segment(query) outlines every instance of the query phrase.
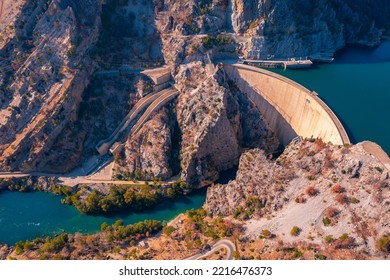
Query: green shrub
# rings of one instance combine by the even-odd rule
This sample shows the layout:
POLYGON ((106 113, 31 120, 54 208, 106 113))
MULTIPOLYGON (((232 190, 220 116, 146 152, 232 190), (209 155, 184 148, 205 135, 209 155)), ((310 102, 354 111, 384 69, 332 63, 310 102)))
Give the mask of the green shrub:
POLYGON ((329 217, 324 217, 322 221, 323 221, 324 226, 329 226, 331 223, 331 221, 329 217))
POLYGON ((298 226, 295 226, 291 229, 290 234, 292 236, 298 236, 301 230, 298 226))
POLYGON ((338 238, 342 241, 344 241, 348 239, 349 237, 350 236, 346 233, 343 234, 338 238))
POLYGON ((101 225, 101 231, 106 231, 109 227, 107 223, 105 222, 104 221, 101 225))
POLYGON ((297 250, 296 250, 293 255, 293 259, 294 257, 296 259, 302 257, 303 253, 302 255, 302 252, 301 252, 297 250))
POLYGON ((172 226, 165 226, 163 229, 163 233, 167 235, 168 236, 172 236, 170 235, 174 232, 175 228, 172 226))
POLYGON ((325 260, 328 258, 324 255, 318 254, 314 254, 316 255, 314 256, 316 260, 325 260))
POLYGON ((41 248, 44 252, 55 252, 59 251, 63 248, 64 248, 66 244, 68 241, 68 235, 65 233, 62 234, 54 238, 48 238, 41 248))
POLYGON ((382 173, 383 172, 383 168, 382 168, 378 166, 375 167, 375 168, 378 172, 382 173))
POLYGON ((388 236, 382 236, 382 237, 378 239, 376 245, 378 249, 379 250, 385 252, 390 252, 390 240, 388 236))
POLYGON ((75 45, 71 45, 71 46, 68 51, 68 55, 69 57, 73 57, 76 53, 76 47, 75 45))
POLYGON ((360 201, 355 197, 351 197, 350 202, 353 204, 358 204, 360 201))
POLYGON ((24 248, 24 242, 22 241, 20 241, 16 243, 15 246, 15 253, 16 255, 20 255, 23 252, 24 248))
POLYGON ((271 233, 269 230, 265 229, 261 231, 260 239, 261 238, 270 238, 272 234, 271 233))
POLYGON ((34 245, 33 243, 27 240, 24 244, 24 250, 27 251, 31 251, 29 250, 33 249, 34 245))
POLYGON ((325 243, 329 244, 333 242, 334 240, 334 239, 332 235, 327 235, 329 236, 326 236, 324 240, 325 242, 325 243))

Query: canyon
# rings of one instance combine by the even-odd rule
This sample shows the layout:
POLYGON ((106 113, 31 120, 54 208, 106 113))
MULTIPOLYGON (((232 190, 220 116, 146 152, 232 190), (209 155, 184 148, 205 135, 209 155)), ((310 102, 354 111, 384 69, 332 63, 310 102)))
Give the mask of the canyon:
MULTIPOLYGON (((4 1, 0 24, 0 164, 1 188, 23 187, 51 191, 59 185, 70 189, 77 199, 73 204, 91 204, 93 196, 110 196, 114 184, 135 188, 145 184, 160 183, 158 195, 169 197, 176 192, 185 194, 202 187, 209 186, 204 209, 213 220, 220 216, 225 220, 214 223, 236 223, 241 232, 240 240, 243 247, 249 248, 251 240, 267 229, 275 238, 270 238, 271 249, 282 248, 280 242, 293 243, 301 249, 305 241, 318 247, 332 258, 338 258, 338 250, 349 250, 342 257, 384 258, 388 252, 387 248, 378 249, 377 241, 388 237, 389 158, 381 148, 368 141, 353 145, 343 124, 327 105, 312 91, 279 75, 255 67, 227 62, 245 59, 258 60, 312 57, 329 58, 338 50, 352 43, 368 46, 376 46, 390 35, 390 27, 384 15, 390 15, 390 4, 382 1, 318 0, 312 2, 287 0, 206 0, 122 1, 26 0, 22 1, 4 1), (236 178, 225 184, 217 184, 223 173, 238 168, 236 178), (345 239, 324 243, 324 237, 345 234, 349 235, 345 239), (296 237, 284 235, 294 226, 300 227, 296 237), (323 214, 331 208, 336 208, 334 216, 323 214), (311 215, 300 221, 303 213, 312 211, 311 215), (329 219, 329 225, 322 223, 325 218, 329 219), (336 185, 343 191, 334 191, 336 185)), ((184 226, 194 226, 190 223, 182 225, 174 221, 178 239, 183 238, 184 226)), ((261 245, 263 257, 286 258, 273 254, 261 245)), ((206 232, 196 232, 197 238, 204 241, 206 232)), ((62 254, 75 259, 68 247, 62 254)), ((27 252, 24 257, 37 257, 27 252)))

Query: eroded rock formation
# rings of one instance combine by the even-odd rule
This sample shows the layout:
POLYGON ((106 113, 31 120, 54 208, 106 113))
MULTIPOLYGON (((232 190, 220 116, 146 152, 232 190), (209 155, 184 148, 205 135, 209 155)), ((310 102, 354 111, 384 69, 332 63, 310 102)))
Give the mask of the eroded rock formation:
POLYGON ((207 71, 200 62, 194 62, 187 65, 182 65, 176 77, 176 82, 182 93, 178 100, 177 111, 178 120, 182 133, 182 149, 181 153, 182 167, 182 180, 193 186, 207 185, 219 178, 219 172, 232 168, 237 165, 239 157, 243 149, 252 145, 263 148, 270 152, 276 151, 278 142, 261 117, 244 95, 234 88, 230 89, 224 78, 223 70, 211 70, 207 71))

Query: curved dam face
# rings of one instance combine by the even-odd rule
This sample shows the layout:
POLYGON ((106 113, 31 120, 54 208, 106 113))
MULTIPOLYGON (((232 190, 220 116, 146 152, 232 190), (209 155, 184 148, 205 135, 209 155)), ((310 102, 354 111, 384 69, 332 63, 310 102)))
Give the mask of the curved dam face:
POLYGON ((351 144, 346 132, 340 121, 332 111, 317 95, 299 84, 291 80, 272 72, 251 66, 239 64, 228 65, 224 64, 224 69, 230 80, 234 81, 237 87, 252 100, 267 121, 270 127, 276 134, 282 144, 285 145, 289 144, 294 137, 299 136, 306 138, 320 138, 325 142, 330 142, 336 145, 351 144))

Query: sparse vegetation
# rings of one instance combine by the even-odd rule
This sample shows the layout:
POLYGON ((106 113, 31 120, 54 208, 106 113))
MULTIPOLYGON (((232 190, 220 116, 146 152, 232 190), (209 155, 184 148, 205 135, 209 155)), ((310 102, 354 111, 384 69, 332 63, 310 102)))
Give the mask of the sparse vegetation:
POLYGON ((338 238, 343 241, 344 241, 348 239, 349 237, 350 236, 346 233, 343 234, 338 238))
POLYGON ((83 187, 74 193, 70 193, 69 189, 63 188, 58 189, 57 194, 63 194, 66 196, 62 201, 63 203, 75 206, 80 211, 84 213, 106 213, 118 211, 125 209, 135 211, 139 211, 153 206, 160 202, 165 198, 170 198, 172 199, 183 193, 184 185, 180 180, 166 189, 166 193, 164 194, 157 181, 156 184, 157 187, 150 186, 146 184, 139 187, 120 186, 112 185, 110 187, 109 195, 102 194, 95 190, 88 193, 87 188, 83 187))
POLYGON ((171 236, 171 235, 175 230, 176 229, 172 226, 165 225, 163 229, 163 233, 167 235, 167 236, 171 236))
POLYGON ((47 252, 58 252, 63 248, 64 248, 68 241, 68 234, 64 233, 54 238, 47 238, 45 242, 41 247, 42 251, 47 252))
POLYGON ((269 230, 265 229, 264 228, 261 232, 260 237, 261 239, 265 238, 269 238, 273 235, 272 234, 269 230))
POLYGON ((322 221, 323 221, 324 226, 329 226, 331 223, 331 219, 328 217, 324 217, 322 221))
POLYGON ((314 181, 312 180, 316 180, 316 177, 313 175, 308 175, 306 178, 309 180, 314 181))
POLYGON ((332 218, 332 217, 336 217, 340 212, 337 208, 332 207, 328 207, 324 212, 325 216, 332 218))
POLYGON ((290 234, 292 236, 298 236, 300 234, 301 230, 298 226, 295 226, 291 229, 290 234))
POLYGON ((383 171, 383 168, 382 168, 378 166, 373 167, 380 173, 384 172, 383 171))
POLYGON ((358 204, 360 201, 355 197, 351 197, 350 202, 353 204, 358 204))
POLYGON ((302 204, 306 202, 306 199, 305 198, 302 194, 298 196, 295 200, 296 203, 302 204))
POLYGON ((377 249, 383 252, 390 252, 390 238, 388 236, 384 235, 378 239, 376 243, 376 245, 377 249))
POLYGON ((341 185, 334 185, 332 188, 332 192, 335 193, 340 194, 346 191, 345 190, 341 185))
POLYGON ((209 50, 213 48, 213 47, 217 47, 225 45, 229 45, 233 42, 232 41, 231 37, 226 37, 219 35, 215 37, 207 35, 206 36, 203 40, 203 45, 206 50, 209 50))
POLYGON ((334 239, 332 235, 327 235, 324 240, 326 244, 330 244, 331 243, 335 240, 334 239))
POLYGON ((335 201, 341 204, 347 204, 349 201, 349 197, 348 199, 347 195, 343 194, 340 194, 340 193, 335 196, 335 201))
POLYGON ((310 186, 306 188, 305 193, 307 195, 312 197, 317 195, 318 194, 318 190, 313 186, 310 186))
POLYGON ((320 254, 315 254, 314 258, 317 260, 325 260, 328 258, 324 255, 320 254))

